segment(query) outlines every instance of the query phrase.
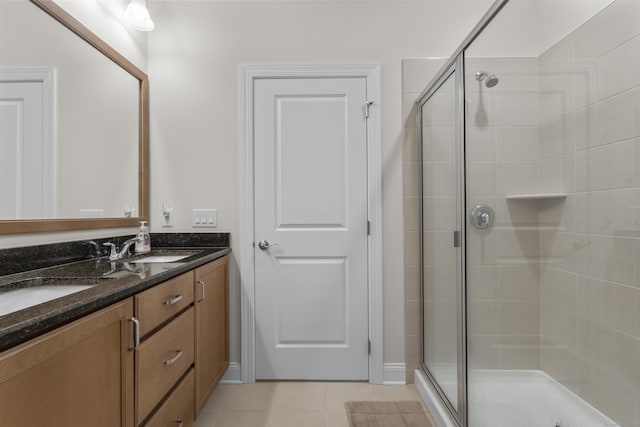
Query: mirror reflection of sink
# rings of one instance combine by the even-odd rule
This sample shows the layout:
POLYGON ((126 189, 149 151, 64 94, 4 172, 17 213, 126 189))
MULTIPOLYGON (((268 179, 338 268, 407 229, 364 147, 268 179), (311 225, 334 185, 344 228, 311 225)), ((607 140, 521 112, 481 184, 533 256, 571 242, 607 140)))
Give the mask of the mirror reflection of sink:
POLYGON ((130 262, 137 263, 167 263, 176 262, 185 258, 187 258, 193 254, 182 255, 161 255, 149 256, 135 259, 131 259, 130 262))
POLYGON ((78 278, 34 278, 4 285, 0 287, 0 316, 17 311, 88 289, 98 284, 107 282, 112 279, 102 278, 97 279, 95 278, 84 279, 78 278))

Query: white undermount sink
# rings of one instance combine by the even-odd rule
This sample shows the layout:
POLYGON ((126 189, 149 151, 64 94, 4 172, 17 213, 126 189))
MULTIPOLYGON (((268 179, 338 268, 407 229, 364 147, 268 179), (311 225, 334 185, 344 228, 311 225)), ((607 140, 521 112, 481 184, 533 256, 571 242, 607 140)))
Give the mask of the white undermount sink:
POLYGON ((186 255, 163 255, 149 256, 132 260, 132 262, 137 263, 167 263, 176 262, 185 258, 191 256, 191 253, 186 255))
POLYGON ((0 316, 49 301, 77 292, 90 288, 93 285, 46 285, 40 286, 20 288, 6 292, 1 293, 0 302, 0 316))
POLYGON ((10 283, 3 284, 0 288, 0 316, 31 307, 100 285, 109 283, 113 278, 101 277, 33 277, 10 283))

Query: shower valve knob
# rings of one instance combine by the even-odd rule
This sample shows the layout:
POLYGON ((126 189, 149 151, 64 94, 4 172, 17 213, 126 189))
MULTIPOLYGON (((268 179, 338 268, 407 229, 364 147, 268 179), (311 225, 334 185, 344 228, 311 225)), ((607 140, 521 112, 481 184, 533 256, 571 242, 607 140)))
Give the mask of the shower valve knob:
POLYGON ((475 205, 471 212, 470 219, 471 224, 475 227, 479 229, 485 229, 489 228, 494 225, 495 216, 494 212, 492 208, 486 205, 475 205))

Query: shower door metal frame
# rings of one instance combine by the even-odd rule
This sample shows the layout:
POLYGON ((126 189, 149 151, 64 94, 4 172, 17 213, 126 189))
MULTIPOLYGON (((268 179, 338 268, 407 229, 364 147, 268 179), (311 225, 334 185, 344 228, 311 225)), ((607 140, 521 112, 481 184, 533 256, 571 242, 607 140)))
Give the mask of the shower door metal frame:
POLYGON ((510 0, 496 0, 458 47, 417 98, 416 103, 419 105, 434 93, 437 88, 444 82, 443 77, 451 68, 455 66, 460 57, 463 53, 475 40, 490 23, 493 19, 510 0))
MULTIPOLYGON (((422 174, 422 107, 444 82, 455 72, 456 76, 456 143, 458 150, 457 166, 460 170, 457 176, 458 182, 456 197, 462 197, 460 216, 461 220, 460 238, 461 250, 460 282, 458 286, 460 297, 457 316, 459 324, 458 349, 458 412, 454 409, 437 383, 424 364, 424 327, 423 323, 424 315, 424 300, 421 304, 421 361, 420 366, 430 384, 437 393, 440 400, 450 413, 452 420, 462 427, 468 427, 467 365, 466 284, 466 168, 465 141, 465 113, 466 109, 465 94, 464 56, 466 50, 510 0, 496 0, 418 97, 416 101, 418 114, 418 123, 420 128, 419 145, 419 155, 421 159, 421 178, 422 174)), ((421 201, 420 206, 420 261, 421 299, 424 299, 422 284, 424 279, 423 251, 422 247, 423 239, 423 209, 421 201)), ((422 179, 419 184, 420 195, 422 196, 422 179)))
POLYGON ((467 400, 466 303, 466 199, 465 195, 466 177, 464 139, 465 125, 464 78, 464 57, 462 51, 448 68, 441 70, 438 80, 431 81, 430 89, 422 94, 416 102, 420 133, 419 138, 420 178, 419 185, 419 192, 421 199, 419 206, 420 228, 420 245, 421 343, 421 356, 420 367, 438 396, 449 412, 452 419, 456 421, 459 426, 467 426, 467 400), (457 350, 457 410, 453 406, 435 378, 424 363, 424 268, 424 237, 423 184, 424 180, 423 137, 422 108, 437 91, 452 75, 455 75, 454 90, 455 104, 455 117, 454 121, 455 137, 454 163, 455 167, 455 204, 457 216, 452 237, 452 246, 457 242, 459 246, 456 257, 456 288, 457 350))

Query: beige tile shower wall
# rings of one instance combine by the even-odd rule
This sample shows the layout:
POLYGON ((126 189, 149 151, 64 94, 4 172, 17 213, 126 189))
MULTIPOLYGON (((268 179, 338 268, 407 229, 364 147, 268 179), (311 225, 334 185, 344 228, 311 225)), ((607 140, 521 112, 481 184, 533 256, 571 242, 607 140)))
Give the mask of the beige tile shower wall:
POLYGON ((421 357, 420 270, 420 257, 419 236, 420 210, 419 187, 420 177, 418 141, 417 114, 415 106, 416 99, 444 64, 447 59, 439 58, 427 58, 423 59, 402 59, 403 132, 404 138, 403 159, 404 173, 405 267, 405 340, 406 377, 407 383, 413 383, 413 371, 419 366, 421 357))
POLYGON ((540 355, 543 369, 622 426, 640 426, 640 218, 638 207, 640 203, 640 42, 640 3, 636 0, 618 0, 540 56, 540 170, 542 191, 563 191, 569 194, 564 201, 547 201, 540 204, 540 254, 546 261, 541 266, 540 328, 542 344, 540 355))
POLYGON ((505 195, 538 192, 540 183, 538 138, 538 58, 468 58, 465 63, 467 110, 466 134, 468 210, 477 204, 489 205, 495 212, 495 225, 487 230, 479 230, 467 224, 468 259, 467 284, 468 312, 468 360, 471 377, 474 369, 539 369, 540 306, 538 209, 534 202, 506 201, 505 195), (485 71, 498 77, 499 83, 490 89, 475 79, 477 71, 485 71))

